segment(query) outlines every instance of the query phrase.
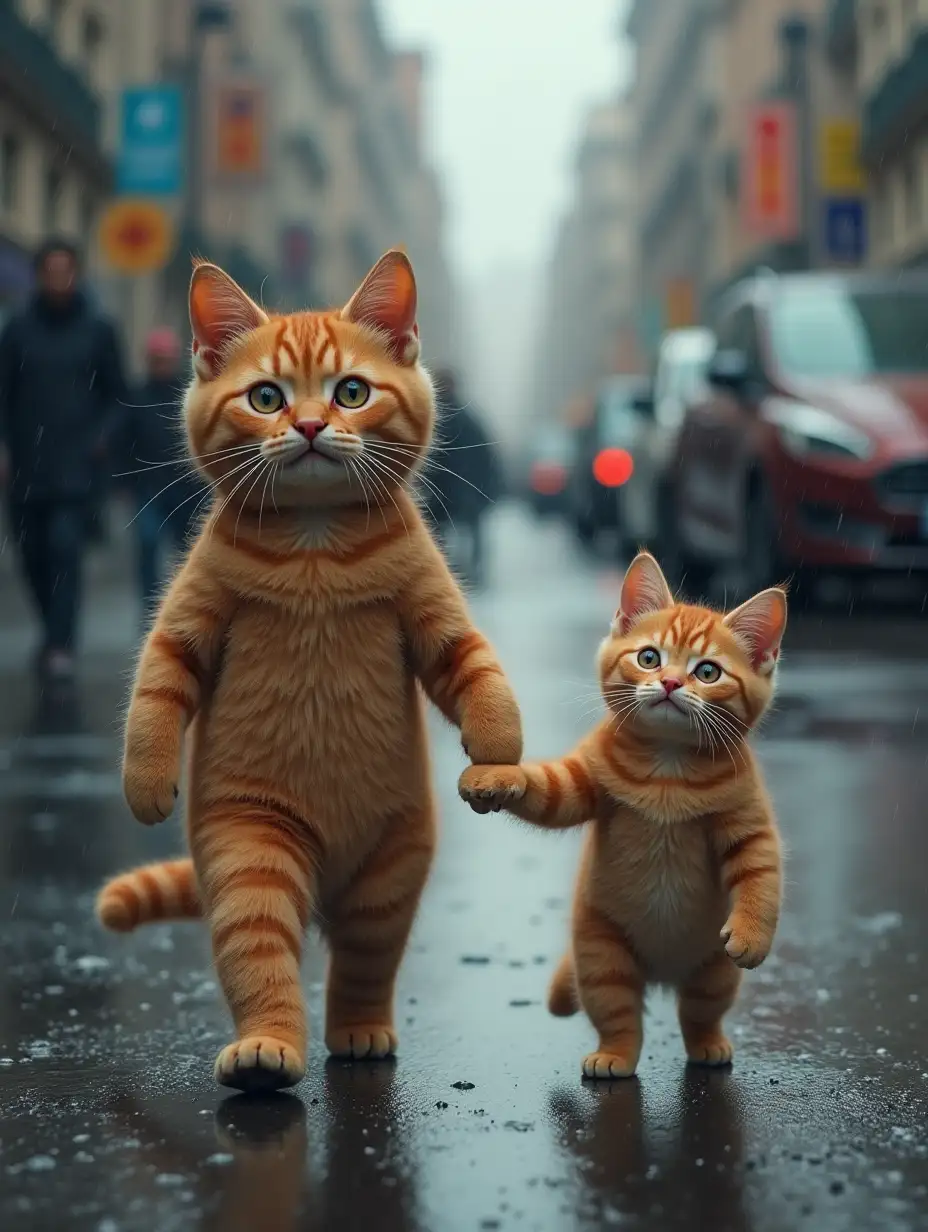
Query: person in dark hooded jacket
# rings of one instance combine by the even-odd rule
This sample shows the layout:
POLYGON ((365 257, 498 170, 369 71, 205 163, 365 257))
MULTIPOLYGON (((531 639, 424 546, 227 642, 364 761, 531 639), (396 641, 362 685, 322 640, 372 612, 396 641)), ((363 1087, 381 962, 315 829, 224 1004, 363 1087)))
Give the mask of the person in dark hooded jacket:
POLYGON ((181 396, 184 383, 181 361, 182 345, 179 336, 167 327, 151 330, 145 343, 146 378, 133 392, 131 404, 125 408, 117 439, 122 471, 121 482, 131 493, 137 508, 132 522, 136 532, 138 583, 144 621, 153 615, 164 576, 164 558, 168 549, 181 550, 186 546, 205 503, 208 489, 188 457, 181 417, 181 396))
POLYGON ((502 493, 502 475, 496 449, 490 441, 479 412, 462 397, 455 374, 444 368, 433 377, 438 411, 436 441, 424 471, 423 495, 443 548, 454 557, 453 563, 459 564, 466 579, 478 587, 483 585, 485 574, 484 517, 502 493))
POLYGON ((81 263, 77 249, 66 240, 49 240, 36 253, 37 294, 23 311, 9 320, 0 336, 0 486, 5 486, 12 532, 18 544, 23 572, 44 629, 39 666, 53 676, 68 677, 72 673, 81 591, 81 579, 95 478, 105 464, 108 443, 126 391, 119 344, 114 326, 93 307, 80 285, 81 263))

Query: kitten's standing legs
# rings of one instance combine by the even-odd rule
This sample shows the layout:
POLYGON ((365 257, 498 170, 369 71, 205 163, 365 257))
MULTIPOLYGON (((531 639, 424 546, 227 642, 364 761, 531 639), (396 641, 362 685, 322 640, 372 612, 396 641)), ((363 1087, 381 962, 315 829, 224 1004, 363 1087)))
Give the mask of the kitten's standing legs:
POLYGON ((580 902, 575 909, 574 926, 574 957, 580 1001, 600 1036, 598 1050, 583 1059, 584 1077, 602 1079, 629 1077, 635 1073, 642 1045, 642 1026, 644 979, 637 961, 622 931, 607 917, 592 907, 580 902))
POLYGON ((238 1038, 221 1051, 216 1063, 217 1082, 244 1090, 267 1090, 296 1084, 305 1073, 306 1017, 300 983, 300 961, 304 935, 315 890, 319 855, 311 830, 267 807, 236 802, 214 807, 191 827, 191 843, 210 925, 217 972, 231 1010, 238 1038))
POLYGON ((726 1065, 732 1061, 733 1049, 722 1028, 722 1019, 736 998, 741 979, 741 971, 724 951, 711 958, 679 991, 678 1008, 680 1023, 688 1058, 693 1063, 714 1066, 726 1065))
POLYGON ((415 816, 399 815, 389 821, 382 840, 335 903, 326 906, 326 927, 331 955, 327 984, 326 1043, 333 1056, 376 1059, 394 1055, 398 1043, 393 1021, 394 983, 431 863, 435 844, 435 826, 430 803, 415 816))

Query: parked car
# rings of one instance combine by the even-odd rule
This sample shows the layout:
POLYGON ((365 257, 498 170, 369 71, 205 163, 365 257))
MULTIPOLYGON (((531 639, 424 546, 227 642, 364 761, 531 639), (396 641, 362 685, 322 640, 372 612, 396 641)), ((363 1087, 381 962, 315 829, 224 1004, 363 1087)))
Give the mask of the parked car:
POLYGON ((799 595, 812 593, 811 575, 831 572, 857 578, 879 572, 928 570, 928 276, 896 273, 765 275, 737 285, 724 304, 716 330, 717 346, 706 373, 710 391, 688 409, 674 452, 673 491, 678 570, 700 588, 716 570, 731 571, 739 586, 749 590, 792 576, 799 595))
POLYGON ((647 546, 662 556, 665 542, 676 535, 671 513, 672 502, 668 495, 668 481, 676 442, 688 405, 704 393, 706 369, 715 347, 715 336, 706 328, 691 328, 666 332, 659 346, 652 388, 635 400, 633 405, 638 414, 637 430, 630 447, 635 467, 628 481, 616 490, 623 540, 622 549, 626 553, 647 546))
POLYGON ((562 514, 566 511, 567 492, 573 461, 575 439, 567 427, 556 424, 540 428, 536 433, 529 448, 524 486, 527 501, 534 512, 539 516, 562 514))
POLYGON ((569 518, 581 543, 593 544, 601 532, 617 532, 619 510, 614 491, 629 479, 634 466, 630 450, 640 426, 634 403, 647 392, 648 382, 640 376, 617 376, 606 381, 598 390, 589 421, 575 429, 575 454, 568 494, 569 518))

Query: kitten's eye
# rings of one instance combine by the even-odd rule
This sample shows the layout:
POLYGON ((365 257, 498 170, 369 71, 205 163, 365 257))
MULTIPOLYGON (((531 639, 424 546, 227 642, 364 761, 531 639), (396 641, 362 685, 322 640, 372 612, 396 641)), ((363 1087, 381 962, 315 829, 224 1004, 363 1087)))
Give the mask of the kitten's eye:
POLYGON ((693 674, 699 680, 704 683, 710 684, 718 681, 722 674, 721 668, 714 662, 707 660, 699 663, 696 667, 693 674))
POLYGON ((655 669, 661 665, 661 657, 659 652, 651 646, 642 650, 638 653, 637 660, 638 664, 643 668, 649 670, 655 669))
POLYGON ((253 409, 263 414, 273 414, 280 410, 285 404, 285 396, 280 388, 270 382, 264 382, 253 387, 248 394, 249 403, 253 409))
POLYGON ((370 387, 367 382, 360 378, 354 377, 348 377, 340 380, 333 392, 333 401, 344 409, 354 410, 359 409, 365 405, 370 395, 370 387))

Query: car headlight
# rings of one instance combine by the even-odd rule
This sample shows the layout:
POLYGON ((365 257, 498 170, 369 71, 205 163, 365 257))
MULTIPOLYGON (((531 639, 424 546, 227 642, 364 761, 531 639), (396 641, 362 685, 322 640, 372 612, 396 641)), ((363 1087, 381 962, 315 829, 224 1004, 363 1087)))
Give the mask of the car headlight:
POLYGON ((873 442, 865 433, 850 426, 831 413, 809 405, 789 402, 780 402, 770 411, 769 418, 777 428, 784 447, 797 458, 820 457, 866 461, 874 452, 873 442))

